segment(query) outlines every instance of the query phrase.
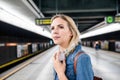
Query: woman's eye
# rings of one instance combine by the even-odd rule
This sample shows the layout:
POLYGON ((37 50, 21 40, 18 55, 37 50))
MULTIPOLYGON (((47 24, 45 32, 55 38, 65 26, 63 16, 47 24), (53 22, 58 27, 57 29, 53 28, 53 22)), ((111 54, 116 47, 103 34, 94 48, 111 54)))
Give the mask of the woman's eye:
POLYGON ((51 27, 51 30, 54 30, 54 27, 51 27))
POLYGON ((61 29, 65 27, 61 26, 59 26, 60 29, 61 27, 61 29))

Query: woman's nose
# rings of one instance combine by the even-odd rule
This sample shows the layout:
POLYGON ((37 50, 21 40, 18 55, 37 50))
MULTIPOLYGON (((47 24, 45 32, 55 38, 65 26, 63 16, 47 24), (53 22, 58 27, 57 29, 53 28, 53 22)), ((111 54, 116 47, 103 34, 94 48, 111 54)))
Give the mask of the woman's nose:
POLYGON ((58 31, 54 30, 56 31, 53 31, 53 34, 58 34, 58 31))
POLYGON ((58 32, 59 32, 57 28, 54 28, 53 32, 52 30, 53 34, 58 34, 58 32))

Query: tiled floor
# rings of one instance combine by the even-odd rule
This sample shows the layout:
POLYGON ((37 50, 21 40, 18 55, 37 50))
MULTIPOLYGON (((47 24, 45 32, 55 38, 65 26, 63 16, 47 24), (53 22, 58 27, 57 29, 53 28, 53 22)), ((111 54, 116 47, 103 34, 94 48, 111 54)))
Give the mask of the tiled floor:
MULTIPOLYGON (((90 55, 92 64, 93 66, 94 73, 95 75, 103 78, 103 80, 119 80, 120 78, 120 53, 116 53, 108 51, 100 50, 96 52, 93 48, 83 47, 83 49, 86 53, 90 55)), ((41 54, 45 54, 38 59, 27 66, 14 74, 14 75, 11 76, 7 79, 5 80, 52 80, 52 75, 49 74, 54 74, 50 71, 52 71, 51 61, 51 57, 53 54, 53 53, 57 48, 57 46, 48 50, 41 54)))

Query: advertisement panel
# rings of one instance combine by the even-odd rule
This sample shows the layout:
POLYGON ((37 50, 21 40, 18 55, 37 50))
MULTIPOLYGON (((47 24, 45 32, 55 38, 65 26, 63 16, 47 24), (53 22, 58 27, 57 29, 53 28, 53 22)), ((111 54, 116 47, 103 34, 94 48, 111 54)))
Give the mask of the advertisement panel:
POLYGON ((18 58, 24 56, 28 54, 28 46, 24 44, 18 44, 17 47, 17 56, 18 58))
POLYGON ((101 41, 101 49, 103 49, 108 50, 109 48, 109 42, 105 40, 106 41, 101 41))
POLYGON ((28 54, 28 46, 29 45, 25 44, 23 46, 23 56, 28 54))
POLYGON ((38 51, 37 50, 37 44, 33 43, 35 44, 32 44, 32 52, 38 51))
POLYGON ((120 52, 120 41, 116 41, 115 44, 115 51, 120 52))
POLYGON ((104 41, 104 49, 108 50, 109 46, 108 47, 109 43, 108 41, 104 41))
POLYGON ((23 49, 22 45, 17 45, 17 58, 21 57, 22 55, 22 49, 23 49))

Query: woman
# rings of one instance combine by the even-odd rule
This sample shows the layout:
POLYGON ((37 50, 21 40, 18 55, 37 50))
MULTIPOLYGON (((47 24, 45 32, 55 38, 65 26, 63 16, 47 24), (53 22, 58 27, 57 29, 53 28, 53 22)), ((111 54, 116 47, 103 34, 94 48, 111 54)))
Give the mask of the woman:
POLYGON ((91 63, 90 58, 87 54, 83 53, 78 57, 76 69, 76 74, 74 71, 74 59, 77 53, 83 50, 81 50, 81 45, 78 43, 80 42, 79 37, 79 32, 76 25, 75 24, 73 20, 73 19, 68 16, 62 14, 58 14, 58 15, 53 16, 51 20, 51 30, 52 38, 55 44, 59 45, 59 50, 55 52, 55 54, 53 58, 53 61, 55 73, 55 79, 53 80, 93 80, 93 72, 91 63), (60 61, 60 57, 61 53, 65 54, 65 58, 63 57, 64 58, 63 61, 60 61))

